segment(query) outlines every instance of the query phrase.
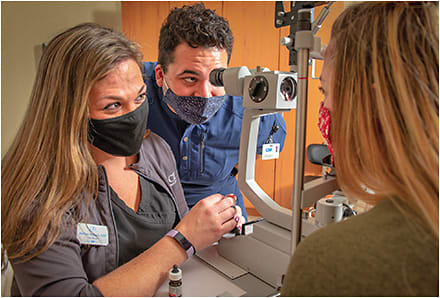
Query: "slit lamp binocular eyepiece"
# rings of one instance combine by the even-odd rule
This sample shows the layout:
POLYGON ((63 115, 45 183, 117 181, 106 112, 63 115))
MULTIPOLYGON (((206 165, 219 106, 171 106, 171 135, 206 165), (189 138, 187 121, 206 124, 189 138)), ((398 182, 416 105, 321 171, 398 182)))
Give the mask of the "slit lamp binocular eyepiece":
POLYGON ((239 96, 243 97, 243 108, 258 109, 292 109, 296 108, 297 81, 297 74, 288 72, 270 71, 266 68, 257 67, 257 69, 250 70, 244 66, 239 67, 225 68, 220 68, 212 70, 209 76, 209 81, 215 86, 224 87, 227 94, 233 96, 239 96))

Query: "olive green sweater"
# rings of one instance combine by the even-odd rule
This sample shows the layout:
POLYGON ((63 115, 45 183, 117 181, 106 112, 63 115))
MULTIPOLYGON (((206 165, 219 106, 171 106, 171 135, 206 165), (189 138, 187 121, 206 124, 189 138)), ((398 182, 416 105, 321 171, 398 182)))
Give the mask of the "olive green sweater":
POLYGON ((388 200, 380 203, 368 212, 351 218, 343 222, 331 224, 312 234, 299 244, 289 266, 281 292, 282 296, 439 296, 439 285, 438 240, 422 229, 416 223, 415 218, 407 218, 388 200))

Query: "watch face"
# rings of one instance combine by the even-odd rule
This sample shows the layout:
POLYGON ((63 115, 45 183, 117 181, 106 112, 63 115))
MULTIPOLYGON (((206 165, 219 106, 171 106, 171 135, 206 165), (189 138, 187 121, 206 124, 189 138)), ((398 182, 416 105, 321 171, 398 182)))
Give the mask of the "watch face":
POLYGON ((193 246, 179 231, 172 229, 166 235, 172 238, 182 246, 186 252, 188 258, 196 253, 195 249, 193 246))
POLYGON ((182 245, 185 250, 187 250, 192 247, 191 243, 179 232, 179 234, 178 232, 174 238, 182 245))

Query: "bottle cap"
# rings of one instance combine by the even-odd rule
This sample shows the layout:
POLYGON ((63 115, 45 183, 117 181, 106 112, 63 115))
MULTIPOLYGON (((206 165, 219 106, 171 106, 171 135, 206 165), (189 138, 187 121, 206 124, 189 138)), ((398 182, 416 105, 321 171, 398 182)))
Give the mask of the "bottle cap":
POLYGON ((169 275, 169 279, 173 281, 176 281, 182 279, 182 270, 175 264, 171 270, 170 268, 169 275))

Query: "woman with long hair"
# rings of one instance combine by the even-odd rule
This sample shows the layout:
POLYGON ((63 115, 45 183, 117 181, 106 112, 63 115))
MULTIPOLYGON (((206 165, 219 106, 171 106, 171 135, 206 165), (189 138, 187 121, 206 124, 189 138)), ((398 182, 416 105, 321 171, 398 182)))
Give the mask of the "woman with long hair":
POLYGON ((152 296, 168 275, 169 269, 175 264, 181 264, 196 251, 203 249, 243 222, 239 206, 235 206, 235 196, 211 195, 188 211, 172 152, 164 140, 145 130, 149 105, 141 73, 141 55, 137 45, 121 34, 95 24, 88 23, 76 26, 57 35, 46 47, 40 62, 28 110, 22 125, 12 145, 2 160, 2 224, 2 243, 13 266, 15 277, 11 294, 26 296, 152 296))
POLYGON ((321 76, 321 86, 324 96, 320 111, 320 127, 334 156, 334 162, 339 185, 349 199, 354 198, 375 206, 370 211, 342 222, 331 224, 312 234, 299 244, 292 258, 282 290, 283 296, 438 296, 438 267, 439 148, 438 143, 439 116, 438 87, 439 77, 438 2, 365 2, 348 7, 333 24, 330 43, 324 54, 324 65, 321 76))

